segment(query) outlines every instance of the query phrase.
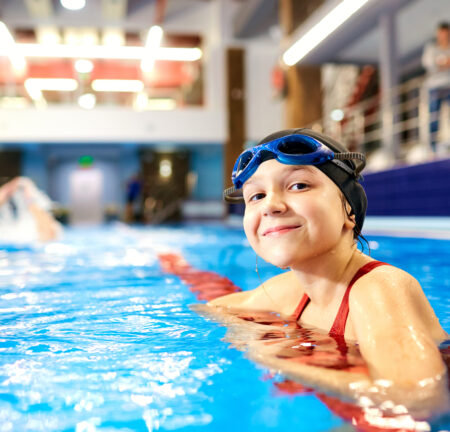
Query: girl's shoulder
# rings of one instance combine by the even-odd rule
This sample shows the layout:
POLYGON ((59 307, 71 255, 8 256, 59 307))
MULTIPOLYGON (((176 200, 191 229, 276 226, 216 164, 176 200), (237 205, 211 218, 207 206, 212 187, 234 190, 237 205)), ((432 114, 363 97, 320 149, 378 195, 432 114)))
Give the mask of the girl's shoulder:
MULTIPOLYGON (((422 295, 423 292, 419 282, 412 275, 401 269, 386 263, 382 263, 386 265, 379 265, 371 270, 355 281, 355 283, 350 293, 350 301, 363 298, 380 301, 382 300, 387 301, 405 296, 418 295, 422 295)), ((372 261, 368 263, 376 263, 372 261)))
POLYGON ((370 325, 385 327, 420 325, 427 329, 435 339, 442 339, 446 334, 443 330, 418 280, 406 271, 391 265, 382 265, 374 269, 356 281, 349 295, 349 304, 354 320, 371 321, 370 325))

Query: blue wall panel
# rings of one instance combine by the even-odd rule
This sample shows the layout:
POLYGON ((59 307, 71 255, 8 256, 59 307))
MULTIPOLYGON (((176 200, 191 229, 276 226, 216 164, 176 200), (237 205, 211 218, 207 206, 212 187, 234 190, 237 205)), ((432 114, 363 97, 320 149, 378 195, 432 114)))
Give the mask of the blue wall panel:
POLYGON ((220 145, 212 145, 201 145, 191 149, 190 170, 197 173, 197 183, 193 191, 191 199, 195 200, 204 201, 210 200, 219 201, 222 199, 223 185, 223 147, 220 145))
POLYGON ((368 199, 368 215, 405 216, 450 216, 450 159, 446 159, 423 164, 392 169, 387 171, 379 172, 365 175, 363 183, 368 199))

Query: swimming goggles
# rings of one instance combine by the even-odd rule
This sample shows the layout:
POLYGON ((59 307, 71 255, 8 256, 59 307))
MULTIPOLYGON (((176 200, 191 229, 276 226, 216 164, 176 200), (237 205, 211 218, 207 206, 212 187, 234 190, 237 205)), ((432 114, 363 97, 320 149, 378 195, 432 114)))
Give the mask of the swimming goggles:
POLYGON ((365 167, 365 157, 362 153, 348 152, 334 152, 329 148, 316 139, 309 136, 298 134, 292 134, 274 140, 245 150, 238 158, 234 166, 232 174, 232 181, 234 185, 234 190, 242 188, 243 184, 252 176, 262 162, 274 158, 281 163, 291 165, 319 165, 329 161, 338 166, 356 179, 358 178, 360 172, 365 167), (358 160, 362 162, 358 166, 354 163, 355 168, 353 170, 350 165, 342 162, 344 160, 358 160))

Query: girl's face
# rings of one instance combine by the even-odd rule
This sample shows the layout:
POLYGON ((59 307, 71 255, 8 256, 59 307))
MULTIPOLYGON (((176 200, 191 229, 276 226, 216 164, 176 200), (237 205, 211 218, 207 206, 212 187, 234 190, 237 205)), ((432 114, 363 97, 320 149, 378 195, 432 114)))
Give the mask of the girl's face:
POLYGON ((272 159, 262 163, 254 174, 243 186, 243 193, 246 206, 244 218, 244 231, 254 251, 265 260, 281 268, 295 268, 305 262, 337 249, 338 245, 350 238, 352 244, 354 223, 346 214, 342 202, 341 194, 337 186, 324 174, 314 166, 304 166, 286 165, 272 159))

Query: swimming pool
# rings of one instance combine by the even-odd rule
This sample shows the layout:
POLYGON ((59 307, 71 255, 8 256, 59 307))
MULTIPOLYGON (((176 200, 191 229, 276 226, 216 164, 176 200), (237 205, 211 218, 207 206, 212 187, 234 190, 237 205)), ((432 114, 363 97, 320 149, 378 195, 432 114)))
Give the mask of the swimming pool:
MULTIPOLYGON (((177 250, 193 267, 222 274, 244 289, 255 287, 260 283, 255 270, 255 257, 241 229, 210 224, 157 228, 129 228, 119 224, 95 229, 68 229, 63 240, 41 247, 3 247, 0 253, 0 431, 145 431, 182 429, 188 431, 270 431, 274 430, 325 431, 344 427, 345 423, 312 394, 290 396, 279 393, 264 368, 253 363, 223 340, 225 328, 202 318, 188 307, 197 302, 196 297, 178 277, 162 272, 157 258, 159 253, 177 250)), ((444 328, 450 332, 450 267, 450 241, 381 237, 369 237, 373 257, 400 266, 419 279, 444 328)), ((262 280, 276 274, 278 270, 258 260, 258 268, 262 280)), ((450 422, 432 426, 432 431, 450 429, 450 422)))

